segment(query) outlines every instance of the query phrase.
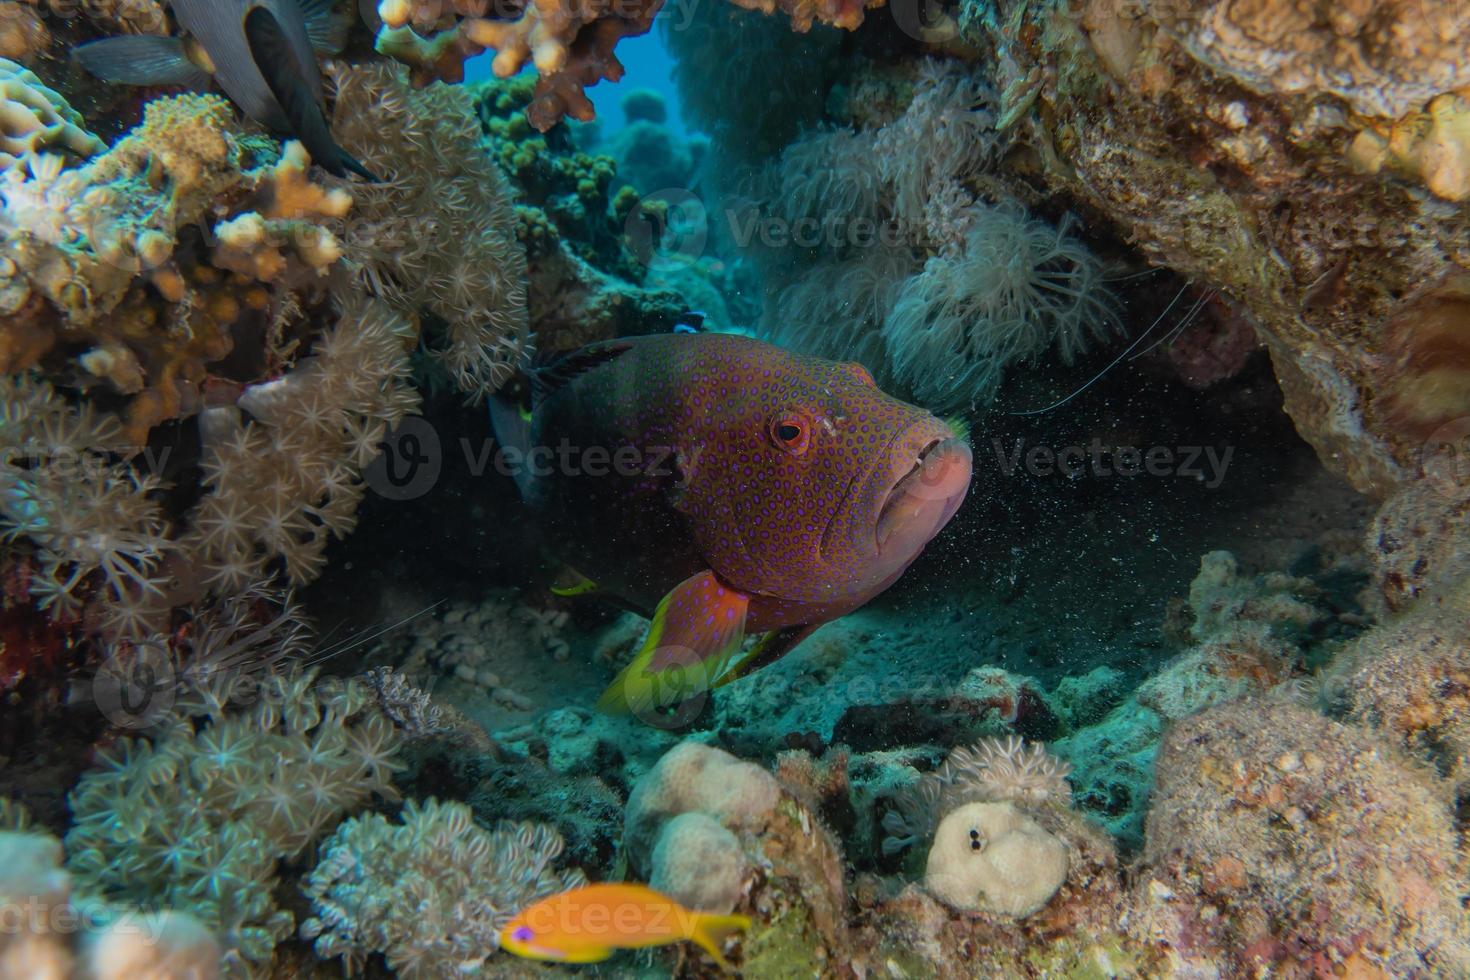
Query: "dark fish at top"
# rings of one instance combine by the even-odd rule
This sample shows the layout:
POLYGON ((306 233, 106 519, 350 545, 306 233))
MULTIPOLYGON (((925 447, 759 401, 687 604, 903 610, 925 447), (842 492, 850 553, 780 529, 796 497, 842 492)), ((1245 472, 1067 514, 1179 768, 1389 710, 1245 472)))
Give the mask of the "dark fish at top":
POLYGON ((648 336, 591 345, 531 373, 533 408, 529 421, 507 402, 492 406, 496 430, 523 495, 553 549, 583 578, 578 591, 602 591, 654 619, 644 646, 599 701, 604 710, 640 713, 677 704, 778 659, 822 624, 847 614, 891 586, 956 512, 970 485, 971 450, 949 425, 927 412, 883 394, 862 366, 813 358, 739 336, 701 333, 648 336), (747 651, 741 645, 748 634, 765 634, 747 651))
POLYGON ((376 178, 334 141, 324 114, 321 75, 315 52, 333 53, 342 46, 342 24, 334 17, 331 0, 173 0, 171 7, 185 36, 181 38, 138 35, 110 38, 79 46, 74 53, 85 69, 103 81, 137 85, 175 85, 204 89, 213 81, 251 118, 278 132, 299 138, 314 161, 339 178, 351 171, 371 180, 376 178))

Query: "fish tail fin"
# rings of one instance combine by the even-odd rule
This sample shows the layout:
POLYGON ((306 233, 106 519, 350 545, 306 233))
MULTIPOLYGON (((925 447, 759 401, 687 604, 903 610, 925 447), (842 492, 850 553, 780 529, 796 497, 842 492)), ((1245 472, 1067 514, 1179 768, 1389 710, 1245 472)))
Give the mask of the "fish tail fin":
MULTIPOLYGON (((487 399, 492 428, 495 438, 503 447, 515 450, 523 460, 530 449, 531 435, 530 421, 523 412, 518 402, 502 394, 496 394, 487 399)), ((514 468, 514 475, 522 500, 527 500, 532 467, 518 466, 514 468)))
POLYGON ((268 87, 283 111, 294 136, 300 140, 314 161, 333 176, 346 177, 349 171, 375 182, 379 180, 336 143, 310 81, 302 73, 305 69, 296 63, 285 30, 267 7, 256 6, 246 15, 244 24, 247 41, 253 59, 268 87))
POLYGON ((749 929, 752 920, 746 915, 720 915, 701 913, 696 915, 689 939, 706 952, 723 969, 732 973, 736 970, 723 955, 722 948, 725 942, 734 935, 749 929))

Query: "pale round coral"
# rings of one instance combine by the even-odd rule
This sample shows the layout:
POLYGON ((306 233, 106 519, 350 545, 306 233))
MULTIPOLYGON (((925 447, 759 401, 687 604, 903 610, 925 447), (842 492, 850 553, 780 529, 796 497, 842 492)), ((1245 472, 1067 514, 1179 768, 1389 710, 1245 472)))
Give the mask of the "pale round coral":
POLYGON ((190 978, 208 980, 219 976, 221 950, 212 933, 198 920, 185 912, 165 911, 160 913, 126 915, 92 937, 86 946, 84 976, 90 980, 135 980, 139 978, 190 978))
POLYGON ((704 813, 732 830, 758 831, 780 799, 780 789, 774 778, 759 766, 740 760, 717 748, 695 742, 684 742, 668 752, 638 783, 630 797, 626 813, 624 846, 636 868, 646 866, 665 822, 680 814, 692 812, 704 813))
POLYGON ((715 819, 703 813, 691 812, 675 817, 664 826, 653 852, 650 887, 675 899, 690 909, 727 915, 736 907, 743 889, 747 863, 738 839, 715 819))
POLYGON ((972 803, 950 813, 938 826, 928 860, 924 887, 937 898, 956 909, 996 913, 1021 918, 1032 914, 1044 907, 1066 880, 1069 861, 1067 845, 1009 803, 972 803))

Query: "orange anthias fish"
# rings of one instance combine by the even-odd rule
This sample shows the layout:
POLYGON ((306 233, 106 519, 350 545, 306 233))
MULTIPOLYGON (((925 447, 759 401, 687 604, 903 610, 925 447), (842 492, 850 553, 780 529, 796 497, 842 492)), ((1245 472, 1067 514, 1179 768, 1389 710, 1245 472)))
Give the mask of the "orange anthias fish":
POLYGON ((500 948, 529 959, 573 963, 588 963, 606 960, 616 949, 637 949, 688 940, 700 946, 725 970, 733 969, 723 956, 720 947, 732 933, 749 928, 750 920, 742 915, 721 915, 691 911, 661 893, 642 885, 606 883, 571 890, 541 901, 520 913, 500 932, 500 948))
POLYGON ((737 335, 669 333, 593 344, 530 373, 534 401, 529 421, 505 402, 492 407, 497 435, 527 503, 555 553, 584 579, 580 591, 604 592, 654 620, 643 647, 598 703, 606 711, 640 713, 675 705, 778 659, 821 625, 856 609, 892 585, 957 511, 971 481, 971 452, 963 437, 937 416, 884 394, 862 366, 805 356, 737 335), (765 634, 751 649, 742 650, 746 635, 765 634))

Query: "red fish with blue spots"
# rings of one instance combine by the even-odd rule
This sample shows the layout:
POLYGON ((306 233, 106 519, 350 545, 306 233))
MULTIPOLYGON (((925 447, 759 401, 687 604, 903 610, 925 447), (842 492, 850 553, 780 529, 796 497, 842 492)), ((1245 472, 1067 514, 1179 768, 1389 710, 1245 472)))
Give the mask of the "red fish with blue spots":
POLYGON ((653 618, 643 647, 598 702, 607 711, 640 713, 675 705, 778 659, 822 624, 850 613, 892 585, 957 511, 971 482, 971 452, 963 438, 937 416, 884 394, 863 367, 800 355, 744 337, 718 334, 668 334, 605 342, 584 348, 532 373, 533 407, 529 422, 503 404, 494 411, 498 436, 516 456, 518 484, 553 550, 592 587, 653 618), (747 650, 744 639, 764 634, 747 650))

